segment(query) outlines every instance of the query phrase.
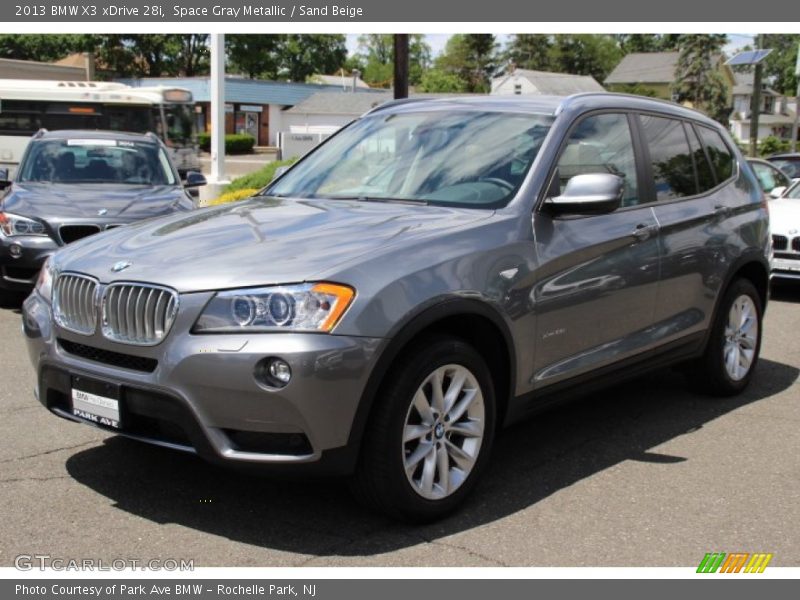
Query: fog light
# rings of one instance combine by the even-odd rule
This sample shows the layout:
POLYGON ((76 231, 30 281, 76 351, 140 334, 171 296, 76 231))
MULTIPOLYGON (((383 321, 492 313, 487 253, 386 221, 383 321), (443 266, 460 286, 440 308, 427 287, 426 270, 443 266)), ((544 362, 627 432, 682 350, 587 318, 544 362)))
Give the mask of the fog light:
POLYGON ((254 372, 255 377, 260 384, 272 389, 281 389, 289 383, 292 377, 291 368, 287 362, 282 359, 275 357, 271 357, 260 360, 254 372))
POLYGON ((286 362, 281 359, 272 359, 269 364, 269 375, 283 385, 288 384, 291 379, 291 368, 286 362))
POLYGON ((12 244, 9 248, 9 252, 12 257, 15 258, 20 258, 22 254, 23 250, 21 246, 17 244, 12 244))

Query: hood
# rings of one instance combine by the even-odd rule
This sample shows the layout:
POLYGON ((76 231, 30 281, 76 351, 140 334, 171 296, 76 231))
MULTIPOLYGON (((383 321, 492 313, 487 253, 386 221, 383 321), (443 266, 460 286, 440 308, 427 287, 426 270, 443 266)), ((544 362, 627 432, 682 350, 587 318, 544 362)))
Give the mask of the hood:
POLYGON ((47 221, 53 219, 60 221, 86 219, 91 220, 97 217, 100 210, 105 218, 119 218, 125 221, 147 218, 163 214, 174 209, 175 204, 186 198, 185 194, 179 186, 152 186, 105 184, 85 184, 15 183, 11 191, 3 200, 3 210, 23 216, 35 217, 47 221))
POLYGON ((313 280, 316 275, 363 256, 371 256, 377 251, 390 245, 401 255, 405 246, 411 246, 422 238, 460 227, 491 216, 493 211, 337 200, 301 200, 262 198, 149 221, 87 238, 60 251, 57 263, 60 270, 73 270, 93 275, 103 282, 118 280, 150 282, 169 286, 182 292, 289 283, 313 280), (111 266, 120 261, 131 261, 131 266, 117 275, 111 272, 111 266))
POLYGON ((771 233, 790 237, 797 236, 800 232, 800 199, 786 198, 780 198, 769 202, 770 224, 771 233))

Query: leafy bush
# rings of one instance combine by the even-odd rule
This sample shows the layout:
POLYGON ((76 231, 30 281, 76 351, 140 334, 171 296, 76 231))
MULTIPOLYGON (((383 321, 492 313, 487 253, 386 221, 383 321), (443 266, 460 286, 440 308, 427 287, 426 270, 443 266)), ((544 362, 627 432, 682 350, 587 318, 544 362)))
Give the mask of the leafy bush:
POLYGON ((767 156, 781 152, 786 152, 790 150, 791 144, 789 140, 782 140, 774 136, 768 136, 760 142, 758 149, 760 156, 767 156))
POLYGON ((253 172, 235 179, 224 189, 225 193, 233 192, 244 189, 250 189, 257 190, 262 188, 272 181, 277 168, 294 164, 298 158, 292 158, 287 160, 270 162, 259 170, 253 172))
MULTIPOLYGON (((226 154, 238 154, 251 152, 255 144, 255 138, 248 134, 226 134, 225 139, 225 150, 226 154)), ((199 147, 204 151, 210 151, 211 143, 211 133, 203 132, 197 135, 199 147)))
POLYGON ((255 194, 259 190, 252 188, 244 188, 235 191, 223 193, 221 196, 209 202, 208 206, 211 206, 234 202, 248 198, 255 194))

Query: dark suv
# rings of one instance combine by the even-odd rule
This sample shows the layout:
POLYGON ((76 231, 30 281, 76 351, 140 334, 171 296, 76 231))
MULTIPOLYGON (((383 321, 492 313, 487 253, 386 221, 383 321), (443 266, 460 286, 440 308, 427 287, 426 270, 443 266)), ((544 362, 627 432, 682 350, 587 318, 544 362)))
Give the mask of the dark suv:
MULTIPOLYGON (((179 177, 162 142, 154 134, 133 134, 105 131, 40 130, 27 146, 13 181, 6 181, 7 171, 0 173, 0 296, 10 291, 30 291, 46 258, 59 247, 90 235, 151 217, 191 210, 195 206, 179 177)), ((206 181, 200 173, 190 172, 187 176, 187 186, 201 186, 206 181)))
POLYGON ((683 362, 706 391, 733 395, 748 386, 758 358, 768 285, 770 242, 766 202, 754 174, 721 126, 696 112, 669 103, 615 94, 586 94, 566 98, 536 97, 447 99, 390 103, 375 109, 330 138, 249 201, 159 219, 87 239, 55 253, 24 309, 24 329, 38 378, 38 401, 61 417, 224 463, 352 475, 357 497, 395 516, 419 520, 442 516, 463 501, 486 467, 495 434, 503 425, 532 413, 568 390, 640 374, 646 369, 683 362))

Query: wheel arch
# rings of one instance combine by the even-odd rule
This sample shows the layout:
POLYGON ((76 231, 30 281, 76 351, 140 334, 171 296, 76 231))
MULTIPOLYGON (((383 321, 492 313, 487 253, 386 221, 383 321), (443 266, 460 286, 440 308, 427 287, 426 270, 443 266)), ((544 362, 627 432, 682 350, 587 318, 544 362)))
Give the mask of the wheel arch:
POLYGON ((496 309, 487 303, 476 299, 456 297, 439 300, 409 316, 394 328, 389 337, 390 341, 381 353, 369 377, 358 406, 351 430, 348 445, 354 448, 354 457, 358 454, 366 425, 385 378, 397 358, 412 344, 423 336, 432 333, 446 333, 470 343, 483 358, 491 372, 497 405, 497 425, 502 425, 516 380, 516 354, 510 329, 496 309))

